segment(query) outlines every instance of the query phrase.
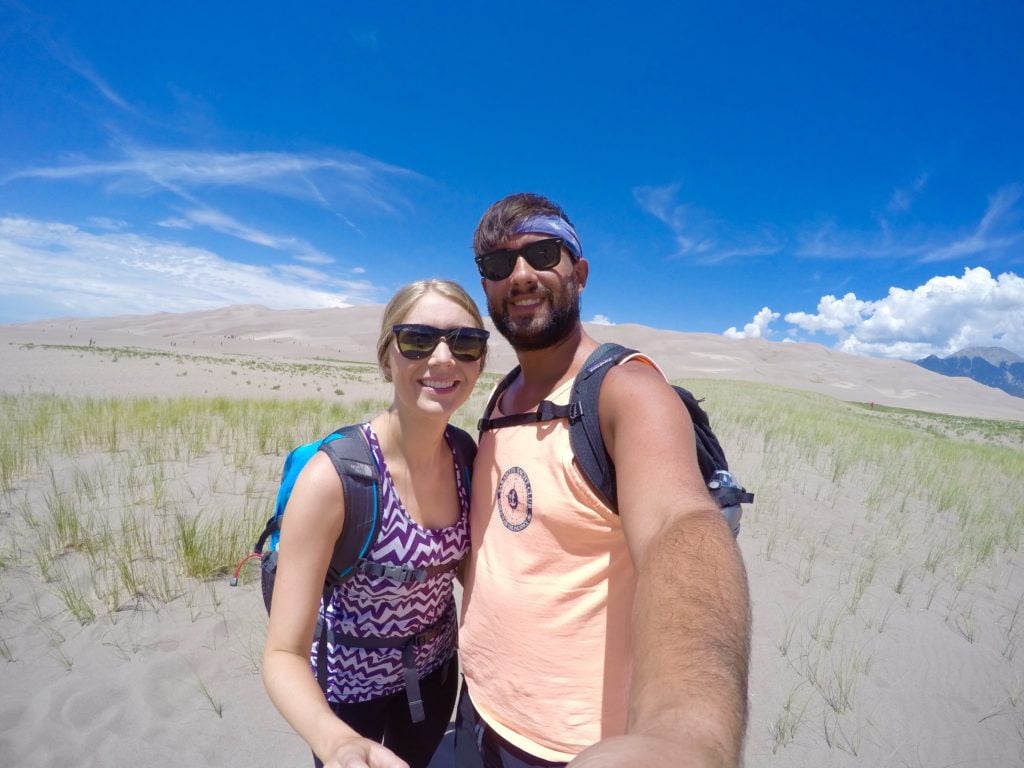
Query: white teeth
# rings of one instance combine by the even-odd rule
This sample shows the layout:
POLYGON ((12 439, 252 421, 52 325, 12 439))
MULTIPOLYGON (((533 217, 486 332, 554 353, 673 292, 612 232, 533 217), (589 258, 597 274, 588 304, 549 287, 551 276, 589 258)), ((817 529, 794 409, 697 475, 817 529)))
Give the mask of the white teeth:
POLYGON ((541 297, 531 297, 529 298, 514 299, 509 302, 516 306, 533 306, 541 303, 541 297))
POLYGON ((454 386, 455 382, 454 380, 446 380, 424 379, 422 382, 424 386, 437 389, 445 389, 454 386))

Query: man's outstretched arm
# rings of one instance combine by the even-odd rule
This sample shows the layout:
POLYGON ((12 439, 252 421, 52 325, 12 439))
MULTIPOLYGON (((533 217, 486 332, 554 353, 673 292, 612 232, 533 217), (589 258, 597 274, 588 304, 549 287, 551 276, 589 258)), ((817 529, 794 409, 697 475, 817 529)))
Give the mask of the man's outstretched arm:
POLYGON ((600 400, 602 432, 616 467, 619 509, 637 575, 633 617, 633 667, 627 735, 603 741, 581 753, 571 765, 575 768, 601 768, 605 766, 738 766, 746 724, 750 633, 750 611, 745 569, 736 543, 699 474, 690 419, 679 399, 654 369, 633 362, 608 373, 600 400))

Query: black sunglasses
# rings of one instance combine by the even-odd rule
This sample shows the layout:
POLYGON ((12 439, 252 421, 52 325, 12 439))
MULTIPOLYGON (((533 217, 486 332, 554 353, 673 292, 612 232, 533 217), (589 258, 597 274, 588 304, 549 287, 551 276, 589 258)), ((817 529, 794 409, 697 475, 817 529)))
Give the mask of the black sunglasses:
POLYGON ((551 270, 560 262, 563 239, 555 237, 536 241, 515 250, 505 249, 491 251, 475 257, 479 272, 485 278, 491 280, 503 280, 512 274, 518 257, 522 256, 534 270, 551 270))
POLYGON ((407 359, 418 360, 430 356, 440 342, 444 340, 451 354, 455 359, 465 362, 478 361, 485 352, 489 334, 487 330, 470 327, 459 327, 446 330, 423 324, 396 324, 392 328, 398 350, 407 359))

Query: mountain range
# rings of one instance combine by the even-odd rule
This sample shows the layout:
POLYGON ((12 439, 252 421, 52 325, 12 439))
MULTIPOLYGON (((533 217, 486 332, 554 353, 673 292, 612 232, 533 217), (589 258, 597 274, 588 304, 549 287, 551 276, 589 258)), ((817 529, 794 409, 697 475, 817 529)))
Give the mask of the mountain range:
POLYGON ((953 377, 966 377, 985 385, 999 389, 1011 395, 1024 398, 1024 358, 1010 351, 1000 347, 968 347, 944 358, 932 355, 917 361, 917 365, 934 372, 953 377))

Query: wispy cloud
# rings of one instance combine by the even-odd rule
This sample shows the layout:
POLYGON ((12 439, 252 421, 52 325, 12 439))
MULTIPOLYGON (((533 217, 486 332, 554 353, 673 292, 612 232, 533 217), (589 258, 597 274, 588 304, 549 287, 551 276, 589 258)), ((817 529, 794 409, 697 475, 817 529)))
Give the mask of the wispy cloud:
POLYGON ((935 227, 929 231, 919 226, 899 229, 883 219, 876 231, 843 230, 834 220, 800 231, 795 239, 797 243, 795 255, 807 258, 840 260, 847 259, 894 259, 925 263, 950 261, 1004 254, 1010 248, 1024 241, 1024 230, 1021 226, 1021 185, 1014 184, 1002 188, 989 198, 988 204, 978 223, 969 230, 950 233, 947 227, 935 227))
POLYGON ((184 217, 189 224, 203 226, 213 230, 254 244, 284 252, 294 254, 297 259, 310 263, 328 264, 333 262, 332 258, 320 252, 302 239, 290 236, 277 236, 239 222, 222 212, 211 208, 203 208, 186 211, 184 217))
POLYGON ((333 259, 303 239, 289 234, 272 234, 220 209, 207 199, 214 190, 230 189, 293 199, 324 209, 354 228, 348 211, 368 209, 391 216, 410 205, 395 183, 422 180, 417 173, 353 153, 316 155, 275 152, 228 153, 130 148, 111 160, 88 159, 18 170, 0 180, 7 184, 22 180, 102 182, 109 194, 153 195, 163 191, 171 196, 165 202, 169 215, 159 221, 161 227, 185 229, 207 228, 243 241, 284 252, 305 263, 328 264, 333 259))
POLYGON ((380 46, 379 32, 375 27, 354 27, 349 32, 351 40, 360 48, 369 51, 376 52, 380 46))
POLYGON ((641 209, 664 224, 674 236, 676 247, 675 256, 706 264, 774 254, 786 250, 800 258, 837 260, 892 259, 923 263, 944 262, 1001 255, 1024 242, 1023 210, 1020 204, 1024 190, 1020 184, 1007 185, 993 194, 978 222, 972 227, 952 232, 947 224, 929 227, 919 223, 900 223, 901 216, 910 212, 916 198, 928 185, 929 176, 923 172, 911 184, 894 190, 886 207, 895 218, 878 217, 876 229, 860 230, 845 228, 834 219, 794 227, 788 232, 781 226, 763 225, 755 229, 743 231, 693 204, 679 201, 681 184, 633 188, 634 199, 641 209))
POLYGON ((379 300, 378 290, 368 282, 338 278, 324 272, 290 264, 262 267, 231 262, 208 250, 130 233, 103 231, 97 233, 64 223, 21 218, 0 218, 0 269, 5 277, 0 283, 1 304, 8 307, 8 320, 68 315, 98 316, 128 313, 206 309, 231 304, 257 303, 276 308, 305 307, 337 307, 379 300))
POLYGON ((17 15, 17 21, 21 32, 31 38, 56 61, 89 83, 96 92, 107 102, 125 113, 137 114, 137 110, 95 70, 91 63, 84 58, 68 43, 56 40, 50 30, 51 24, 47 17, 18 2, 4 4, 17 15))
POLYGON ((1018 207, 1022 191, 1021 185, 1012 185, 1002 188, 990 198, 985 214, 972 232, 947 244, 928 250, 921 260, 925 262, 946 261, 995 251, 1001 252, 1024 240, 1024 231, 1020 226, 1021 212, 1018 207))
POLYGON ((761 227, 752 232, 742 232, 724 222, 716 219, 707 212, 691 203, 678 202, 680 183, 661 186, 641 186, 633 188, 633 198, 640 208, 667 226, 675 239, 676 249, 673 256, 692 260, 697 263, 712 264, 733 260, 774 254, 781 250, 783 244, 770 227, 761 227))
POLYGON ((886 209, 891 213, 898 214, 902 214, 910 211, 916 198, 924 189, 927 184, 929 176, 927 173, 922 173, 909 185, 894 189, 891 195, 886 209))
POLYGON ((353 153, 332 156, 271 152, 225 153, 176 150, 129 148, 117 159, 95 160, 24 169, 10 174, 2 180, 8 182, 17 179, 36 179, 55 180, 105 178, 115 185, 122 183, 137 191, 139 186, 169 190, 185 196, 186 192, 215 187, 227 187, 256 189, 277 195, 312 201, 330 208, 333 200, 355 201, 388 212, 407 205, 403 197, 388 184, 391 179, 414 180, 423 178, 414 172, 353 153))
POLYGON ((91 84, 98 93, 107 101, 123 111, 134 114, 138 111, 99 75, 88 62, 84 61, 68 49, 52 44, 51 49, 56 58, 91 84))

